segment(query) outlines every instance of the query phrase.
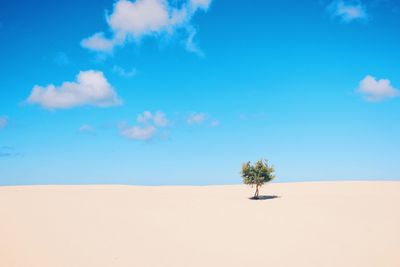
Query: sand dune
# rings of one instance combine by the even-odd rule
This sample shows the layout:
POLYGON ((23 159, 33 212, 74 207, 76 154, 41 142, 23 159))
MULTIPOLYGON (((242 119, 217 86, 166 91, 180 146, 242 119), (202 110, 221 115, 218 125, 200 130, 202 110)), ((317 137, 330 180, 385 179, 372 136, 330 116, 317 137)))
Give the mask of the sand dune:
POLYGON ((150 187, 106 185, 102 186, 46 186, 0 187, 0 267, 67 267, 169 266, 173 267, 206 266, 351 266, 400 267, 400 182, 323 182, 318 183, 276 183, 262 187, 261 194, 275 195, 279 198, 254 201, 247 199, 254 193, 252 189, 243 185, 192 187, 150 187))

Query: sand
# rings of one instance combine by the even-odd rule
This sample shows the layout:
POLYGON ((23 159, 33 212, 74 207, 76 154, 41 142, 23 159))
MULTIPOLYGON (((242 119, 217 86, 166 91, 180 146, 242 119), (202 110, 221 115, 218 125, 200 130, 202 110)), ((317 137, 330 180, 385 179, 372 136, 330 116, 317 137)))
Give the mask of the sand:
POLYGON ((24 267, 123 267, 169 266, 173 267, 206 266, 308 266, 400 267, 400 182, 316 182, 312 183, 273 183, 262 188, 260 193, 280 197, 256 201, 247 199, 253 194, 253 189, 244 185, 195 187, 183 186, 148 187, 111 185, 89 186, 30 186, 0 187, 0 266, 9 267, 19 266, 24 267))

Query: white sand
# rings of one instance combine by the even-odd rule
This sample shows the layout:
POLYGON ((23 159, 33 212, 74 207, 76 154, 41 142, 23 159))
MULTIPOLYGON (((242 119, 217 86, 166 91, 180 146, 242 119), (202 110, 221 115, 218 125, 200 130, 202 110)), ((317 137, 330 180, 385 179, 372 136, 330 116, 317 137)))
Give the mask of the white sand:
POLYGON ((274 266, 321 266, 381 267, 400 266, 400 182, 324 182, 320 183, 301 183, 271 184, 261 188, 261 194, 277 195, 281 198, 258 201, 248 200, 254 190, 245 186, 168 187, 108 186, 48 186, 0 187, 0 266, 5 267, 112 267, 125 266, 129 267, 164 266, 178 267, 203 266, 274 266))

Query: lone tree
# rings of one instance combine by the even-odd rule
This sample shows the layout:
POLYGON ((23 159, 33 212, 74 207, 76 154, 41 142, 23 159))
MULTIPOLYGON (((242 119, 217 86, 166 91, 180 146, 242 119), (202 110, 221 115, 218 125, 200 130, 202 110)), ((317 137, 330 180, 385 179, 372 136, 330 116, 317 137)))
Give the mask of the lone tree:
POLYGON ((259 187, 275 178, 274 171, 274 167, 268 164, 268 161, 262 159, 257 161, 253 166, 250 161, 242 164, 241 176, 243 177, 243 183, 249 185, 253 186, 255 185, 256 186, 256 190, 254 196, 256 200, 259 196, 259 187))

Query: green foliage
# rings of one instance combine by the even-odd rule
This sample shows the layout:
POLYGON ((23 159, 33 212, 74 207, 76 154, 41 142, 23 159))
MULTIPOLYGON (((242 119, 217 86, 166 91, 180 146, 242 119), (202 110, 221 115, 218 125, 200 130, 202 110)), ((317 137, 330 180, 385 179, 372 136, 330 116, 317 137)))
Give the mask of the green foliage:
POLYGON ((274 171, 274 167, 268 164, 268 161, 264 160, 258 160, 253 166, 250 161, 242 164, 242 168, 241 175, 243 178, 243 183, 245 184, 252 185, 256 185, 257 187, 261 186, 265 183, 269 182, 275 178, 274 171))

